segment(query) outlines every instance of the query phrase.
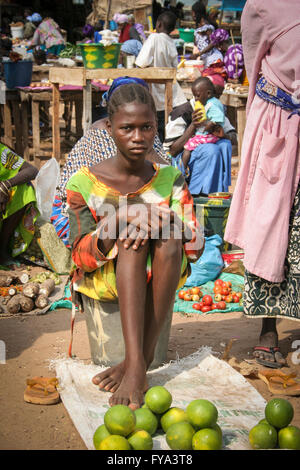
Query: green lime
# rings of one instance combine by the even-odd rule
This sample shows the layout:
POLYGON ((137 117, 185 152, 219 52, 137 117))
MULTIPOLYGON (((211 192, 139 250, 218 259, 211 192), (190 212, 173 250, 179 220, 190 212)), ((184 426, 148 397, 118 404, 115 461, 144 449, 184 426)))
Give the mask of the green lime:
POLYGON ((190 423, 186 421, 183 421, 178 423, 172 424, 168 429, 166 435, 166 440, 171 450, 192 450, 192 438, 195 433, 194 429, 190 423))
POLYGON ((203 428, 195 433, 192 439, 192 446, 193 450, 220 450, 222 447, 222 436, 218 430, 210 428, 203 428))
POLYGON ((154 386, 147 391, 145 395, 145 403, 149 409, 153 412, 158 414, 162 414, 170 408, 172 401, 172 396, 166 388, 162 386, 154 386))
POLYGON ((275 449, 277 442, 277 432, 275 428, 271 425, 262 423, 263 424, 258 424, 251 429, 249 433, 249 441, 252 448, 257 450, 260 449, 275 449))
POLYGON ((204 428, 208 428, 213 426, 217 423, 218 415, 218 411, 214 404, 208 400, 202 399, 196 399, 189 403, 186 409, 187 417, 188 415, 188 420, 193 426, 197 430, 204 428))
POLYGON ((127 439, 131 447, 135 450, 152 450, 153 446, 153 441, 151 436, 146 430, 142 429, 137 429, 137 430, 130 434, 127 439))
POLYGON ((139 408, 134 411, 135 416, 136 418, 136 422, 135 429, 141 429, 145 430, 151 435, 152 435, 156 432, 158 424, 158 420, 157 418, 151 410, 146 408, 139 408))
POLYGON ((300 450, 300 428, 295 426, 290 425, 286 427, 279 430, 278 435, 278 440, 279 446, 281 449, 285 449, 300 450))
POLYGON ((104 416, 104 423, 110 434, 125 436, 129 435, 135 428, 135 424, 136 420, 134 412, 127 406, 119 404, 108 409, 104 416))
POLYGON ((100 442, 99 450, 132 450, 128 441, 124 436, 118 435, 111 435, 103 439, 101 443, 100 442))
POLYGON ((168 428, 173 424, 184 421, 188 421, 187 415, 185 411, 183 409, 176 407, 172 407, 162 415, 161 420, 161 426, 164 432, 167 432, 168 428))
POLYGON ((101 424, 96 430, 93 436, 93 441, 95 449, 98 450, 99 448, 99 446, 102 440, 109 436, 110 434, 105 425, 106 424, 101 424))
POLYGON ((278 429, 283 428, 289 425, 292 420, 294 415, 294 411, 293 407, 290 402, 285 399, 279 398, 274 398, 269 401, 266 406, 265 411, 265 416, 268 422, 273 426, 278 429))

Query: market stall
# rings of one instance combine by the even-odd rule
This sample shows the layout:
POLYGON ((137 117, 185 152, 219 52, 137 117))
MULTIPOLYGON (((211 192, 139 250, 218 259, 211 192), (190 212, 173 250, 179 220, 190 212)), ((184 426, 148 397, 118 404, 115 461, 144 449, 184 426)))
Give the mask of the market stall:
POLYGON ((52 68, 50 71, 49 79, 53 86, 53 113, 52 118, 53 140, 53 155, 58 161, 60 158, 60 144, 59 121, 59 108, 60 90, 59 85, 70 84, 77 86, 81 86, 83 90, 83 131, 86 132, 92 124, 92 114, 91 100, 92 80, 97 79, 114 79, 121 76, 137 77, 143 79, 149 83, 160 83, 165 85, 165 100, 166 120, 172 108, 172 86, 176 76, 176 69, 170 68, 161 68, 159 69, 150 67, 143 69, 123 69, 99 69, 91 70, 78 67, 73 69, 70 75, 70 70, 61 68, 52 68))

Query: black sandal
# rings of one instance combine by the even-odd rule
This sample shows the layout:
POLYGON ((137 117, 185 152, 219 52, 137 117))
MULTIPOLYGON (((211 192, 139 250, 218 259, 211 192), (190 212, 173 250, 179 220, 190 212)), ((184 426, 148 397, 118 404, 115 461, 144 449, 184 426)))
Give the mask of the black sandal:
POLYGON ((282 367, 285 365, 280 363, 275 360, 275 353, 279 351, 280 351, 279 347, 270 347, 256 346, 255 348, 254 346, 254 351, 261 351, 266 352, 274 357, 274 361, 269 361, 265 359, 262 359, 258 357, 255 357, 256 362, 261 365, 272 368, 277 369, 282 367))

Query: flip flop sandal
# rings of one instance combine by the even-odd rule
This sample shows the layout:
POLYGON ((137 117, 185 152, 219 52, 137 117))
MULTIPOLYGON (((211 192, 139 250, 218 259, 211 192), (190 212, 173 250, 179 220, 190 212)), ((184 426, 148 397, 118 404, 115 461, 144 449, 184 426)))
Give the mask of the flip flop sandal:
POLYGON ((277 395, 277 394, 289 396, 300 396, 300 383, 292 380, 298 375, 294 373, 290 374, 286 374, 280 370, 276 370, 271 371, 266 369, 267 370, 260 370, 258 373, 258 377, 266 383, 270 392, 277 395))
POLYGON ((279 351, 280 351, 279 347, 270 347, 256 346, 253 351, 261 351, 266 352, 273 355, 274 359, 274 361, 269 361, 266 359, 262 359, 258 357, 255 357, 256 362, 261 365, 272 368, 276 369, 280 368, 284 366, 284 364, 278 363, 275 359, 275 353, 279 351))
POLYGON ((44 405, 49 405, 54 404, 59 402, 60 398, 59 393, 56 388, 58 384, 57 378, 38 377, 34 377, 26 380, 27 386, 24 393, 24 400, 29 403, 44 405))

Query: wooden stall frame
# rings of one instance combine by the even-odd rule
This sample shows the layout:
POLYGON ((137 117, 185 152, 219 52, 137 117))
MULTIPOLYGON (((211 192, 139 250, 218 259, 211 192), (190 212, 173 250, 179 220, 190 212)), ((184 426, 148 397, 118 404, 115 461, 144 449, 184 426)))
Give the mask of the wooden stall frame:
POLYGON ((80 67, 74 67, 71 69, 57 67, 53 67, 49 73, 49 80, 52 84, 53 88, 53 113, 52 120, 53 142, 53 157, 60 161, 60 144, 59 121, 59 100, 60 94, 59 89, 59 85, 75 85, 83 87, 83 130, 85 134, 92 123, 92 113, 91 100, 92 88, 91 84, 92 80, 103 79, 114 79, 122 76, 137 77, 143 79, 148 83, 165 84, 165 122, 167 123, 168 116, 171 112, 173 99, 172 94, 172 87, 176 80, 176 68, 156 68, 152 67, 146 68, 136 68, 126 69, 122 68, 110 69, 87 69, 80 67))

